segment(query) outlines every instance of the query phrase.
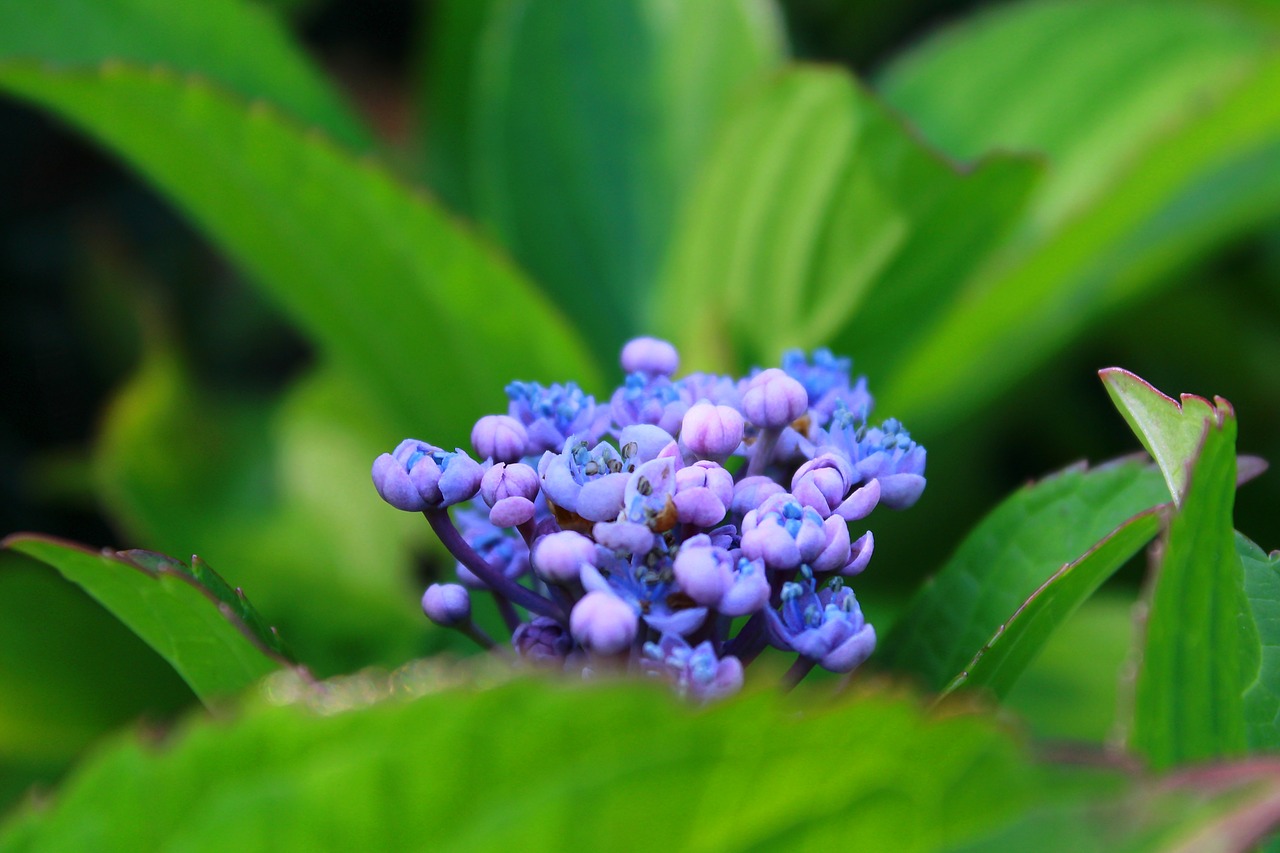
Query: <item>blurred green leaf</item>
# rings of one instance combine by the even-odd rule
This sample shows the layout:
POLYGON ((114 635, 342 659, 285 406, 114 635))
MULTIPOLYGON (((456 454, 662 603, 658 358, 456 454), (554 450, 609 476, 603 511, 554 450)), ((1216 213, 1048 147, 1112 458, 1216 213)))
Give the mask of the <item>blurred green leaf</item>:
POLYGON ((1204 100, 1219 96, 1242 78, 1267 42, 1265 36, 1252 22, 1206 5, 1170 0, 1043 0, 994 8, 968 17, 895 58, 878 77, 878 87, 888 102, 908 117, 930 141, 953 156, 967 161, 994 149, 1043 153, 1051 166, 1036 194, 1036 206, 1025 228, 1034 233, 1047 232, 1101 194, 1159 138, 1203 109, 1204 100))
POLYGON ((1210 767, 1105 795, 1063 796, 1048 799, 991 836, 952 849, 951 853, 1031 851, 1038 853, 1216 853, 1244 853, 1254 850, 1280 814, 1280 766, 1266 762, 1241 762, 1236 765, 1210 767))
POLYGON ((197 74, 244 98, 264 100, 297 121, 323 131, 337 141, 361 151, 370 147, 370 135, 298 48, 273 14, 259 4, 240 0, 201 0, 197 3, 174 3, 167 0, 8 0, 0 5, 0 58, 42 61, 58 68, 96 68, 108 60, 150 65, 161 64, 183 74, 197 74))
POLYGON ((118 63, 96 71, 63 71, 22 62, 0 63, 0 87, 51 109, 84 128, 143 171, 254 276, 350 377, 354 377, 390 428, 387 446, 410 431, 451 446, 463 440, 476 416, 501 408, 503 387, 514 377, 548 380, 573 376, 591 387, 597 375, 578 337, 526 281, 425 197, 414 196, 374 165, 357 161, 321 138, 303 133, 261 104, 251 109, 203 82, 118 63))
POLYGON ((0 832, 0 846, 7 850, 182 850, 445 849, 453 851, 597 849, 603 843, 616 850, 812 850, 840 848, 907 851, 1023 849, 993 843, 1043 825, 1043 814, 1074 809, 1082 818, 1104 818, 1074 830, 1071 836, 1125 842, 1106 849, 1151 850, 1218 830, 1245 807, 1275 806, 1275 787, 1247 787, 1269 778, 1259 766, 1215 768, 1210 778, 1141 785, 1113 770, 1033 766, 1002 730, 975 714, 927 718, 911 696, 872 692, 806 710, 771 693, 742 697, 698 712, 681 706, 656 685, 599 684, 587 689, 524 681, 486 688, 446 686, 455 675, 427 670, 402 680, 389 698, 386 685, 357 678, 340 680, 312 694, 276 677, 264 692, 283 706, 247 709, 233 725, 193 721, 161 751, 130 738, 118 742, 86 764, 47 809, 19 812, 0 832))
POLYGON ((866 335, 909 338, 984 259, 1017 218, 1039 171, 1031 161, 1002 156, 990 157, 966 175, 923 146, 847 74, 830 69, 804 68, 789 71, 760 87, 733 113, 684 211, 683 224, 662 283, 655 324, 676 341, 689 363, 732 368, 737 354, 771 361, 787 348, 829 341, 839 333, 854 339, 845 349, 859 359, 876 345, 866 335))
POLYGON ((780 20, 770 0, 705 0, 695 3, 643 0, 602 4, 593 0, 455 0, 444 5, 435 30, 430 99, 439 109, 428 107, 434 174, 446 191, 498 238, 589 334, 602 360, 613 361, 623 340, 644 330, 662 258, 674 231, 678 203, 708 154, 713 133, 745 83, 778 66, 785 52, 780 20))
POLYGON ((528 681, 485 690, 459 689, 320 716, 295 705, 249 712, 232 727, 195 724, 162 753, 126 740, 87 765, 47 812, 29 815, 0 839, 0 847, 27 832, 32 850, 81 849, 133 851, 166 848, 237 850, 592 850, 654 850, 819 849, 834 842, 853 848, 928 852, 989 831, 1017 814, 1035 790, 1038 775, 1000 730, 974 715, 929 721, 910 697, 871 695, 797 715, 795 705, 768 694, 741 699, 697 713, 679 706, 656 685, 610 685, 566 690, 528 681))
POLYGON ((178 553, 197 549, 215 564, 234 567, 233 582, 250 589, 304 661, 317 673, 330 674, 372 664, 391 666, 445 644, 454 634, 433 629, 420 614, 413 579, 414 549, 422 547, 427 527, 420 517, 393 510, 378 499, 369 480, 369 468, 378 451, 379 421, 369 417, 361 390, 323 370, 297 383, 278 405, 218 396, 196 386, 172 351, 153 346, 138 373, 111 404, 95 454, 95 474, 105 509, 147 546, 178 553))
POLYGON ((1243 586, 1242 562, 1236 548, 1232 517, 1236 486, 1235 417, 1226 401, 1218 401, 1214 418, 1205 423, 1203 441, 1191 468, 1183 503, 1170 522, 1150 599, 1142 663, 1136 686, 1132 744, 1156 768, 1241 754, 1247 746, 1242 693, 1255 680, 1259 665, 1259 642, 1243 586))
POLYGON ((1033 735, 1041 738, 1099 743, 1107 742, 1115 732, 1120 701, 1120 684, 1123 672, 1129 663, 1134 631, 1133 598, 1103 590, 1094 595, 1051 634, 1039 656, 1028 667, 1000 704, 1016 714, 1033 735))
POLYGON ((166 659, 203 701, 236 693, 265 675, 289 663, 275 651, 275 643, 253 631, 260 619, 245 622, 235 608, 187 567, 175 560, 162 561, 144 560, 152 565, 109 552, 94 552, 73 543, 30 534, 6 537, 0 544, 45 563, 79 585, 166 659))
POLYGON ((922 587, 880 646, 880 660, 888 667, 920 677, 929 689, 940 690, 947 686, 1010 618, 1047 580, 1090 550, 1129 519, 1166 501, 1168 496, 1158 470, 1144 461, 1128 459, 1090 469, 1075 466, 1018 491, 998 506, 973 529, 942 569, 922 587))
POLYGON ((50 782, 88 745, 103 734, 139 716, 168 717, 193 701, 192 693, 167 664, 115 618, 77 588, 36 561, 12 551, 0 551, 0 813, 4 812, 12 796, 34 781, 50 782))
POLYGON ((1260 644, 1260 665, 1256 679, 1245 687, 1244 712, 1250 749, 1273 751, 1280 749, 1280 552, 1266 553, 1250 540, 1237 532, 1236 547, 1244 568, 1244 588, 1260 644))
POLYGON ((1136 375, 1119 368, 1108 368, 1100 371, 1104 385, 1114 404, 1143 445, 1160 467, 1175 501, 1180 503, 1185 493, 1189 461, 1193 459, 1203 439, 1207 422, 1214 417, 1214 405, 1204 398, 1184 393, 1177 402, 1162 393, 1136 375))
POLYGON ((961 157, 994 147, 1044 151, 1049 168, 1033 217, 997 260, 978 273, 921 336, 922 347, 873 347, 862 365, 871 373, 890 373, 881 403, 914 423, 948 419, 978 407, 1104 313, 1144 295, 1168 278, 1169 272, 1276 212, 1280 201, 1280 99, 1280 67, 1257 28, 1217 10, 1180 3, 1029 3, 1004 7, 921 48, 885 75, 885 96, 912 118, 926 136, 961 157), (1009 39, 1001 49, 992 49, 993 39, 1009 39))
POLYGON ((1005 696, 1028 665, 1040 652, 1050 637, 1108 578, 1154 538, 1160 529, 1160 518, 1156 509, 1134 516, 1109 533, 1078 559, 1063 566, 1028 598, 999 628, 961 673, 946 687, 947 692, 961 688, 990 690, 997 697, 1005 696))

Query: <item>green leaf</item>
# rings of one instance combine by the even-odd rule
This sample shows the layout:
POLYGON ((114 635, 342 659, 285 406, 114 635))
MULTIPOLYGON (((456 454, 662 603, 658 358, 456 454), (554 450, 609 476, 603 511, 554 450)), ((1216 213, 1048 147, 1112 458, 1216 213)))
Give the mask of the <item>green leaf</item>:
POLYGON ((1031 220, 995 262, 982 269, 921 333, 920 347, 875 349, 862 365, 873 374, 892 371, 879 396, 883 405, 917 425, 946 421, 978 408, 1100 317, 1149 294, 1189 261, 1269 217, 1280 207, 1280 102, 1272 96, 1280 85, 1280 66, 1255 28, 1216 10, 1180 4, 1126 3, 1022 4, 1000 8, 971 28, 957 29, 886 75, 885 93, 931 138, 961 156, 988 149, 1031 148, 1045 153, 1049 168, 1031 220), (1016 48, 990 49, 991 40, 1005 38, 1016 48))
POLYGON ((714 131, 744 84, 779 65, 785 51, 780 20, 771 0, 704 0, 698 3, 640 0, 603 4, 590 0, 458 0, 445 6, 433 43, 441 58, 433 76, 433 100, 444 107, 434 117, 435 173, 450 172, 463 177, 447 179, 450 192, 587 328, 602 360, 613 361, 623 340, 645 330, 652 290, 674 229, 678 204, 706 158, 714 131))
POLYGON ((200 573, 173 559, 129 558, 125 553, 94 552, 75 544, 33 534, 18 534, 5 539, 0 544, 47 564, 84 589, 168 661, 203 701, 237 693, 263 676, 289 664, 280 654, 278 641, 265 628, 259 616, 241 616, 249 612, 249 603, 233 592, 231 602, 223 599, 229 593, 224 584, 207 585, 197 575, 211 576, 206 566, 200 573))
POLYGON ((129 630, 82 591, 41 564, 14 551, 0 551, 0 815, 32 784, 51 786, 83 749, 105 734, 142 715, 154 721, 168 720, 195 701, 189 689, 165 662, 129 630))
POLYGON ((234 566, 233 582, 251 590, 313 673, 328 675, 374 664, 391 667, 445 645, 455 632, 435 631, 421 615, 414 576, 416 555, 426 545, 428 528, 420 516, 396 511, 377 498, 368 476, 384 429, 370 411, 359 388, 322 369, 302 379, 277 403, 226 397, 197 386, 175 354, 162 344, 145 349, 142 367, 111 403, 94 454, 95 481, 107 511, 138 541, 168 553, 196 549, 216 565, 234 566))
POLYGON ((969 160, 993 149, 1041 152, 1052 165, 1037 192, 1035 210, 1026 229, 1035 232, 1047 231, 1100 195, 1171 127, 1196 115, 1201 100, 1217 95, 1239 80, 1266 45, 1264 34, 1249 21, 1202 4, 1163 0, 1090 0, 1070 3, 1041 1, 996 8, 970 17, 898 57, 879 75, 878 87, 891 104, 911 118, 928 140, 959 159, 969 160))
POLYGON ((1255 680, 1259 667, 1259 644, 1244 590, 1241 557, 1237 552, 1232 517, 1236 486, 1235 417, 1227 402, 1219 400, 1213 420, 1206 422, 1201 447, 1192 465, 1182 506, 1170 521, 1150 600, 1142 664, 1136 684, 1132 744, 1156 768, 1244 753, 1247 740, 1242 693, 1255 680))
POLYGON ((110 60, 150 65, 161 64, 183 73, 199 75, 244 98, 265 100, 295 120, 325 132, 336 140, 359 151, 371 147, 369 134, 289 37, 274 15, 257 3, 240 0, 203 0, 197 3, 173 3, 166 0, 8 0, 0 5, 0 59, 30 59, 63 68, 95 68, 110 60))
POLYGON ((376 166, 356 160, 323 139, 304 132, 260 104, 251 109, 200 80, 179 78, 165 71, 118 64, 95 71, 61 71, 25 63, 0 63, 0 87, 50 108, 89 131, 140 169, 264 286, 349 377, 353 377, 396 432, 387 435, 387 446, 411 431, 450 447, 463 441, 476 416, 501 408, 503 386, 515 376, 546 381, 574 376, 590 387, 597 377, 589 358, 571 329, 519 275, 426 198, 411 194, 376 166))
MULTIPOLYGON (((919 676, 928 688, 940 691, 950 683, 1020 607, 1051 577, 1082 557, 1126 521, 1168 500, 1159 471, 1143 461, 1128 459, 1090 469, 1073 467, 1022 489, 1010 496, 977 525, 938 574, 922 587, 880 646, 880 658, 887 667, 919 676)), ((1087 564, 1085 573, 1068 583, 1087 586, 1096 580, 1089 575, 1111 564, 1111 558, 1099 564, 1087 564)), ((1145 522, 1116 542, 1130 546, 1130 537, 1146 531, 1145 522)), ((1048 627, 1042 624, 1034 633, 1041 638, 1048 627)), ((1114 559, 1109 547, 1104 555, 1114 559)))
POLYGON ((770 360, 790 346, 809 346, 838 337, 858 360, 877 347, 865 338, 909 336, 986 257, 1017 217, 1038 172, 1032 162, 1003 156, 990 158, 964 174, 924 146, 847 74, 825 68, 792 69, 761 86, 733 113, 684 211, 683 224, 662 282, 655 323, 676 341, 689 362, 706 366, 732 367, 735 354, 770 360))
POLYGON ((1243 698, 1248 741, 1251 750, 1275 751, 1280 748, 1280 551, 1266 553, 1246 537, 1236 533, 1236 548, 1242 562, 1244 573, 1244 587, 1260 645, 1260 664, 1256 679, 1246 686, 1243 698))
MULTIPOLYGON (((1185 494, 1189 460, 1193 459, 1203 439, 1207 422, 1215 416, 1215 406, 1204 398, 1188 394, 1181 394, 1178 402, 1162 393, 1136 375, 1119 368, 1106 368, 1099 373, 1113 402, 1143 445, 1159 465, 1176 503, 1180 503, 1185 494)), ((1215 398, 1219 406, 1225 401, 1215 398)))
POLYGON ((1001 705, 1014 713, 1035 737, 1060 741, 1105 743, 1115 734, 1122 677, 1131 663, 1134 628, 1132 596, 1104 591, 1097 593, 1052 633, 1041 652, 1002 700, 1001 705))
POLYGON ((996 833, 969 844, 950 849, 950 853, 968 853, 1034 850, 1038 853, 1077 853, 1081 851, 1107 851, 1111 853, 1200 853, 1204 851, 1243 853, 1256 850, 1280 817, 1280 785, 1276 785, 1276 766, 1245 761, 1234 765, 1213 766, 1107 794, 1057 796, 1042 803, 996 833))
MULTIPOLYGON (((453 851, 618 849, 743 850, 819 849, 837 842, 852 849, 930 851, 983 834, 1017 815, 1037 786, 1039 775, 991 722, 971 715, 925 719, 913 697, 874 694, 797 714, 795 704, 764 693, 693 713, 652 685, 605 684, 584 691, 524 681, 486 690, 452 689, 407 702, 395 699, 360 708, 372 691, 360 680, 313 697, 319 714, 297 705, 253 710, 232 726, 195 723, 160 753, 131 739, 117 744, 84 768, 47 811, 27 815, 0 837, 0 848, 25 833, 32 850, 215 850, 404 849, 406 845, 453 851)), ((275 681, 268 689, 286 697, 290 692, 275 681)))
POLYGON ((960 688, 989 690, 998 697, 1006 695, 1023 671, 1038 654, 1051 636, 1108 578, 1154 538, 1161 528, 1158 510, 1150 510, 1133 517, 1108 534, 1078 559, 1063 566, 1027 599, 997 631, 966 667, 946 688, 946 693, 960 688))

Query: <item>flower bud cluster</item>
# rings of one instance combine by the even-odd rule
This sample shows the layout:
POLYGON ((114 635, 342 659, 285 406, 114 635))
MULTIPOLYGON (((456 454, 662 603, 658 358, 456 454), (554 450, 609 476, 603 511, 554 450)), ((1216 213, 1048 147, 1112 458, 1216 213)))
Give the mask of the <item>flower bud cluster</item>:
POLYGON ((695 373, 675 378, 680 356, 669 342, 641 337, 624 346, 621 362, 628 377, 603 405, 576 386, 513 382, 507 387, 508 411, 481 417, 470 434, 475 456, 408 439, 373 463, 373 481, 381 497, 399 510, 422 511, 456 559, 459 584, 432 585, 422 603, 432 621, 489 640, 472 622, 470 596, 481 590, 493 595, 507 623, 516 657, 532 665, 589 673, 616 666, 667 680, 682 694, 701 702, 732 693, 742 686, 745 668, 768 646, 799 656, 796 665, 849 673, 871 655, 876 637, 846 582, 866 569, 875 545, 871 532, 849 533, 879 505, 901 510, 915 503, 924 488, 925 452, 896 420, 868 422, 873 403, 864 379, 850 377, 850 362, 826 351, 786 353, 781 365, 738 378, 695 373))

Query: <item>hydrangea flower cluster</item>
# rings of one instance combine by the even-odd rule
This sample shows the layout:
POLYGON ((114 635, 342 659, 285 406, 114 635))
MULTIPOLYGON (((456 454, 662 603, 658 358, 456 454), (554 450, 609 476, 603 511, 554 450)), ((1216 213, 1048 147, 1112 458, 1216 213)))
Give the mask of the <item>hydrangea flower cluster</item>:
POLYGON ((850 361, 825 350, 786 353, 779 368, 756 370, 743 379, 696 373, 676 379, 678 352, 666 341, 642 337, 626 344, 620 357, 627 379, 603 404, 572 383, 547 387, 528 381, 508 385, 508 413, 482 416, 470 434, 475 456, 409 438, 373 463, 373 483, 384 500, 400 510, 422 512, 457 562, 458 583, 432 584, 421 601, 426 615, 439 625, 459 629, 489 649, 498 644, 472 621, 471 594, 492 594, 511 634, 511 649, 523 662, 587 674, 613 667, 668 679, 682 695, 704 702, 739 690, 745 669, 768 645, 798 656, 786 679, 793 684, 816 666, 844 674, 861 665, 875 648, 875 634, 846 581, 865 570, 875 545, 870 530, 854 538, 849 529, 881 505, 903 510, 917 501, 924 487, 925 452, 896 420, 870 425, 872 402, 864 379, 851 379, 850 361))

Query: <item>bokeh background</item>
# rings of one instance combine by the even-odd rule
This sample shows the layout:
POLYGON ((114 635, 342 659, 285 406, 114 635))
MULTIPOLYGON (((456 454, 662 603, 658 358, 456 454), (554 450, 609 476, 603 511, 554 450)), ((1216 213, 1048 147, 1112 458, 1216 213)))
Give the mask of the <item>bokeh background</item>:
MULTIPOLYGON (((281 627, 316 650, 321 674, 369 664, 391 665, 446 644, 420 623, 414 590, 444 571, 424 533, 384 519, 371 488, 358 487, 373 453, 401 437, 361 434, 359 402, 309 383, 319 358, 296 328, 165 200, 109 155, 44 113, 5 99, 0 102, 0 339, 4 406, 0 414, 0 531, 37 530, 98 546, 155 548, 184 556, 198 550, 273 617, 271 603, 293 595, 341 629, 312 637, 306 621, 281 627), (246 571, 220 550, 219 532, 235 526, 254 527, 256 558, 291 567, 269 577, 246 571), (336 557, 307 552, 309 523, 362 528, 336 557), (342 560, 350 582, 309 582, 306 562, 327 557, 342 560), (351 499, 336 510, 308 506, 305 494, 347 488, 351 499), (152 511, 167 489, 189 497, 167 515, 152 511), (409 556, 375 541, 386 530, 409 538, 409 556), (371 618, 398 628, 362 642, 361 625, 371 618), (336 486, 316 459, 357 471, 336 486), (271 526, 254 517, 283 502, 291 508, 271 526), (199 460, 167 455, 192 440, 202 448, 199 460), (282 483, 278 456, 302 449, 284 468, 298 477, 282 483)), ((1138 449, 1095 376, 1101 366, 1124 365, 1166 391, 1222 395, 1237 407, 1241 451, 1280 461, 1280 215, 1262 216, 1174 271, 1146 297, 1118 305, 1022 380, 956 423, 908 425, 929 450, 930 487, 911 513, 877 519, 877 563, 859 597, 887 613, 948 555, 973 522, 1014 487, 1082 459, 1100 461, 1138 449)), ((0 806, 33 779, 51 780, 99 732, 142 713, 160 721, 191 702, 190 693, 162 663, 73 588, 8 554, 0 557, 0 648, 38 653, 3 656, 10 683, 0 688, 0 806), (50 665, 75 673, 100 699, 89 708, 43 674, 50 665), (48 707, 41 729, 26 729, 3 709, 24 702, 48 707)), ((433 3, 404 1, 296 0, 271 3, 357 110, 387 141, 379 156, 415 181, 428 182, 422 140, 431 120, 422 92, 430 87, 433 3)), ((990 4, 917 0, 894 3, 787 0, 781 4, 793 53, 801 59, 844 65, 870 81, 888 60, 940 29, 990 4)), ((1127 610, 1144 568, 1138 560, 1113 580, 1110 603, 1082 615, 1067 643, 1099 642, 1103 659, 1118 666, 1127 610)), ((1271 472, 1240 492, 1236 525, 1266 548, 1280 546, 1280 474, 1271 472)), ((1259 28, 1280 27, 1280 3, 1222 1, 1224 13, 1256 16, 1259 28)), ((1106 715, 1071 720, 1069 710, 1047 725, 1058 733, 1094 735, 1107 728, 1106 715)), ((1031 674, 1023 706, 1070 701, 1031 674)), ((1280 167, 1274 158, 1256 163, 1261 178, 1280 167)))

